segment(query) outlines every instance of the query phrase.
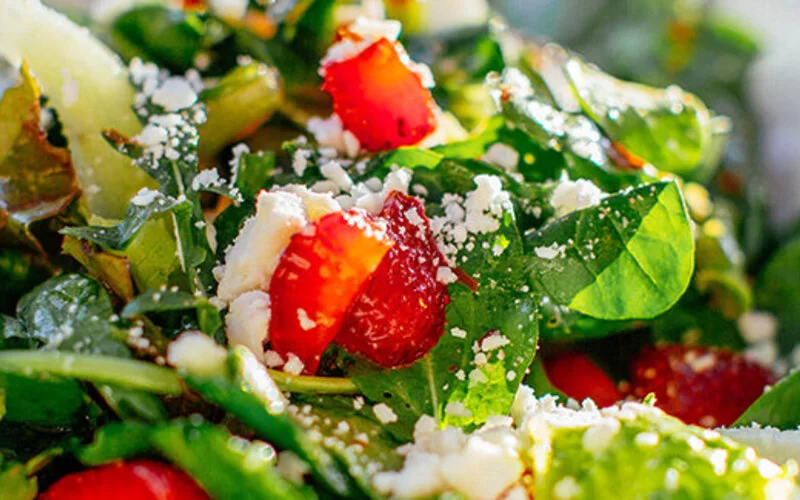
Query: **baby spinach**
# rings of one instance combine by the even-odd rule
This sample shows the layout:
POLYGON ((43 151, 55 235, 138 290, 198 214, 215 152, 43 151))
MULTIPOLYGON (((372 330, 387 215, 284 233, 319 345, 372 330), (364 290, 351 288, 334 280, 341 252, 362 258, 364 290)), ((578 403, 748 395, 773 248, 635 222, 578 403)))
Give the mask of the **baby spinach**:
POLYGON ((526 236, 526 245, 531 252, 540 258, 531 260, 529 268, 531 284, 555 303, 594 317, 611 320, 642 319, 651 318, 665 311, 677 301, 686 289, 692 276, 694 261, 694 240, 680 191, 675 182, 662 182, 639 187, 604 199, 598 206, 571 213, 526 236))
POLYGON ((28 474, 23 464, 14 463, 6 464, 0 463, 0 484, 2 487, 3 498, 9 500, 35 500, 38 490, 36 477, 28 477, 28 474))

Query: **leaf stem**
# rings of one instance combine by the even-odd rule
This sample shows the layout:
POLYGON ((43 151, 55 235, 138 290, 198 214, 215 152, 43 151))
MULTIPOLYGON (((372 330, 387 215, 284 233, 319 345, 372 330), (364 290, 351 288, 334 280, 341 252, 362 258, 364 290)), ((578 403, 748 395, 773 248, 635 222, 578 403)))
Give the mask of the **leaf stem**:
POLYGON ((278 387, 284 391, 292 393, 307 394, 357 394, 360 392, 355 384, 349 378, 333 377, 299 376, 287 374, 286 372, 274 370, 268 370, 270 375, 273 379, 278 387))
POLYGON ((11 373, 29 376, 36 374, 47 374, 99 383, 109 383, 156 393, 176 395, 182 392, 181 379, 175 371, 146 362, 137 360, 105 356, 42 351, 9 350, 0 352, 0 373, 11 373))

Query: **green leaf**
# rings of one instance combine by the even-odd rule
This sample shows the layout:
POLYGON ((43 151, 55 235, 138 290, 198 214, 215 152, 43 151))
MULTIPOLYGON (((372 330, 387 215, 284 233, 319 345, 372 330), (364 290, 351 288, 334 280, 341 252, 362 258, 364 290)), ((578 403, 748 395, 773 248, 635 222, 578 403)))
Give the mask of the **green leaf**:
POLYGON ((234 168, 236 169, 235 187, 239 189, 243 197, 247 200, 253 199, 261 189, 268 187, 270 178, 274 171, 275 167, 275 153, 272 151, 260 151, 257 153, 241 155, 238 165, 234 168))
POLYGON ((111 423, 99 428, 95 433, 93 441, 87 445, 78 449, 75 454, 82 463, 87 466, 96 466, 122 459, 128 459, 145 454, 150 451, 151 447, 149 440, 153 427, 147 424, 137 422, 125 421, 111 423))
POLYGON ((145 224, 155 216, 175 211, 181 208, 191 207, 191 203, 184 199, 180 200, 175 199, 158 192, 151 191, 153 195, 153 201, 145 205, 131 204, 126 212, 124 220, 115 226, 99 226, 71 227, 61 230, 63 234, 71 236, 98 244, 110 250, 125 250, 145 224))
POLYGON ((605 337, 631 330, 636 323, 630 321, 613 321, 600 319, 583 314, 567 307, 556 305, 546 297, 540 304, 540 340, 545 341, 573 341, 605 337))
POLYGON ((612 407, 601 412, 575 411, 559 408, 548 415, 534 416, 528 427, 533 444, 530 450, 535 473, 534 494, 537 500, 559 498, 559 491, 567 488, 563 480, 574 484, 571 497, 579 500, 603 497, 612 491, 620 498, 762 498, 781 497, 779 491, 791 491, 797 472, 763 461, 748 447, 706 429, 687 425, 657 409, 639 404, 626 404, 622 410, 612 407), (761 471, 768 468, 771 473, 762 475, 761 471))
POLYGON ((206 400, 223 408, 255 431, 258 436, 280 448, 290 450, 311 465, 314 477, 328 489, 338 495, 346 496, 351 494, 353 486, 350 479, 340 468, 335 458, 308 434, 299 423, 287 413, 287 401, 267 372, 265 368, 249 350, 237 346, 231 352, 223 372, 214 375, 186 374, 185 380, 189 387, 201 394, 206 400))
POLYGON ((214 86, 203 91, 199 97, 207 106, 208 121, 199 128, 201 140, 198 151, 202 158, 211 158, 222 150, 222 148, 247 132, 254 130, 257 126, 269 119, 283 101, 283 95, 276 70, 262 63, 253 63, 243 66, 237 66, 214 86))
POLYGON ((106 285, 123 301, 130 301, 134 295, 134 286, 130 271, 130 262, 124 257, 101 251, 95 248, 87 242, 81 241, 69 235, 63 238, 62 252, 72 257, 82 265, 86 272, 106 285))
POLYGON ((779 324, 779 331, 778 340, 783 350, 788 352, 800 341, 800 309, 798 305, 800 301, 800 238, 795 238, 779 250, 769 261, 763 269, 758 277, 755 288, 756 307, 770 311, 777 316, 779 324))
POLYGON ((526 236, 526 244, 535 257, 530 262, 531 283, 554 302, 591 316, 607 320, 647 319, 663 313, 677 301, 686 289, 691 279, 694 265, 694 240, 680 191, 673 181, 644 186, 605 198, 599 206, 571 213, 526 236))
POLYGON ((214 498, 230 498, 258 500, 267 498, 296 499, 316 498, 309 490, 301 490, 281 477, 274 468, 275 450, 268 444, 257 441, 250 441, 233 436, 220 427, 200 422, 177 420, 167 425, 156 428, 150 438, 154 446, 167 458, 189 474, 214 498))
POLYGON ((119 356, 128 356, 128 349, 122 341, 114 337, 113 327, 108 320, 114 313, 108 294, 98 282, 88 277, 77 274, 64 274, 47 281, 22 298, 18 305, 18 318, 29 334, 43 344, 43 349, 69 351, 80 353, 100 353, 119 356))
POLYGON ((716 127, 722 127, 698 98, 674 86, 663 90, 618 80, 574 58, 565 63, 565 70, 585 113, 595 121, 613 141, 621 143, 626 149, 662 170, 682 174, 690 174, 711 157, 718 162, 719 154, 711 149, 720 147, 712 139, 716 127))
POLYGON ((747 426, 754 423, 764 426, 769 426, 784 430, 796 430, 800 424, 800 415, 796 410, 800 404, 800 371, 794 371, 782 379, 767 390, 734 422, 733 426, 747 426))
POLYGON ((111 28, 111 42, 116 50, 129 60, 135 57, 154 62, 160 66, 164 66, 174 71, 185 71, 193 66, 195 57, 201 48, 201 43, 205 35, 204 28, 195 15, 173 8, 169 8, 159 5, 146 5, 130 9, 115 19, 111 28))
POLYGON ((119 418, 128 421, 158 422, 167 420, 167 414, 163 404, 159 398, 153 394, 146 392, 116 385, 106 385, 98 386, 98 392, 105 402, 119 418))
POLYGON ((141 295, 131 302, 123 309, 121 314, 123 318, 132 318, 149 313, 159 312, 196 310, 198 324, 205 333, 212 335, 222 328, 223 324, 218 310, 205 297, 175 290, 158 289, 160 290, 150 290, 141 295))
POLYGON ((459 283, 449 285, 450 302, 447 307, 445 331, 436 348, 409 368, 386 370, 364 363, 358 364, 351 372, 354 381, 372 402, 388 404, 398 417, 397 422, 387 424, 386 428, 401 440, 409 439, 416 421, 422 415, 432 415, 442 422, 465 426, 480 425, 488 416, 506 414, 510 408, 518 386, 535 354, 538 335, 537 298, 529 292, 523 271, 525 258, 510 205, 505 206, 498 231, 477 235, 472 241, 475 247, 464 247, 454 259, 463 271, 478 281, 477 292, 459 283), (498 341, 498 347, 484 349, 494 341, 498 341))
POLYGON ((368 409, 355 410, 354 405, 358 399, 340 396, 316 396, 295 399, 295 404, 301 408, 300 422, 311 432, 317 432, 326 437, 323 442, 327 449, 346 465, 350 473, 363 491, 372 499, 384 498, 375 491, 372 482, 374 475, 379 471, 397 470, 402 466, 403 458, 396 450, 398 444, 371 415, 367 414, 368 409))
POLYGON ((19 321, 12 317, 0 314, 0 350, 9 349, 31 349, 37 347, 37 342, 26 332, 24 327, 19 321))
POLYGON ((37 378, 11 374, 0 374, 0 392, 4 392, 5 402, 5 413, 3 420, 9 422, 15 422, 43 426, 67 426, 78 422, 84 415, 88 398, 85 394, 82 386, 74 380, 51 377, 46 376, 37 378))
POLYGON ((35 500, 38 491, 36 477, 29 478, 24 465, 13 463, 9 465, 0 463, 0 485, 2 485, 2 496, 3 500, 35 500))

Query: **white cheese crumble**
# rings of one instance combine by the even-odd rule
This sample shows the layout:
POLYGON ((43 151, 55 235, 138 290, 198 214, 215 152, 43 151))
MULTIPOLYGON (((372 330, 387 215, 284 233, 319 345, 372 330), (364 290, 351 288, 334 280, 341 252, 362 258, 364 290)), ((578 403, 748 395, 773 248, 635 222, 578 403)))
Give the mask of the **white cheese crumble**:
POLYGON ((147 188, 143 188, 137 192, 130 202, 134 205, 141 207, 147 206, 153 203, 157 199, 160 194, 158 191, 147 188))
POLYGON ((503 143, 498 142, 492 145, 481 158, 485 162, 495 165, 509 172, 516 172, 519 160, 519 154, 515 149, 503 143))
POLYGON ((436 278, 438 282, 445 284, 451 284, 457 282, 458 278, 451 268, 447 266, 440 266, 437 270, 436 278))
POLYGON ((537 257, 544 259, 551 260, 557 257, 565 258, 566 246, 564 245, 560 245, 554 242, 550 246, 544 247, 538 247, 534 248, 534 252, 537 257))
POLYGON ((269 337, 269 324, 271 317, 270 299, 267 293, 259 290, 254 290, 242 294, 232 301, 229 312, 225 318, 227 338, 230 345, 242 345, 250 350, 260 361, 264 361, 264 345, 269 337))
POLYGON ((457 327, 454 327, 450 329, 450 331, 451 335, 457 338, 459 338, 463 339, 467 337, 467 333, 466 331, 462 329, 457 327))
POLYGON ((272 350, 267 350, 264 354, 264 364, 269 368, 274 368, 279 367, 285 364, 285 361, 280 354, 272 350))
POLYGON ((207 335, 198 331, 186 331, 168 345, 166 360, 172 366, 196 374, 211 374, 217 372, 224 364, 227 357, 227 351, 207 335))
POLYGON ((294 353, 289 353, 287 357, 287 361, 283 367, 283 371, 289 374, 294 375, 300 375, 304 368, 304 364, 294 353))
POLYGON ((210 0, 209 5, 213 11, 223 17, 233 19, 239 19, 243 18, 247 11, 249 0, 210 0))
POLYGON ((299 197, 302 201, 305 207, 307 217, 309 221, 314 222, 331 213, 342 211, 342 207, 333 197, 330 193, 326 192, 322 193, 318 193, 311 191, 303 185, 296 184, 280 186, 276 191, 281 191, 291 193, 299 197))
POLYGON ((169 77, 153 92, 151 98, 153 103, 162 107, 169 112, 174 112, 191 106, 196 103, 198 98, 197 94, 188 80, 182 77, 169 77))
POLYGON ((555 188, 551 196, 550 202, 554 209, 556 217, 560 217, 574 211, 583 209, 599 205, 606 194, 590 181, 583 179, 572 181, 567 178, 563 178, 555 188))
POLYGON ((307 312, 304 309, 300 308, 296 310, 297 312, 298 321, 301 328, 306 331, 310 330, 316 327, 317 323, 309 317, 307 312))
POLYGON ((770 459, 778 463, 784 463, 792 459, 800 461, 800 430, 781 430, 770 427, 761 428, 756 426, 751 427, 723 428, 717 430, 723 435, 748 446, 753 446, 759 455, 770 459))
POLYGON ((350 158, 356 157, 361 149, 360 141, 351 131, 345 130, 341 118, 334 113, 327 118, 313 117, 308 120, 306 127, 320 146, 332 148, 350 158))
POLYGON ((324 68, 328 65, 348 60, 356 57, 369 46, 382 38, 393 42, 398 40, 403 25, 397 20, 379 20, 359 17, 346 28, 354 35, 362 39, 358 41, 346 38, 332 45, 320 62, 321 72, 324 76, 324 68))
POLYGON ((744 340, 749 343, 753 343, 775 339, 778 325, 776 317, 770 313, 763 311, 750 311, 741 315, 737 322, 739 330, 744 340))
POLYGON ((384 403, 380 403, 375 405, 372 409, 375 416, 381 423, 386 424, 393 423, 398 421, 398 417, 394 411, 390 407, 384 403))
POLYGON ((276 468, 277 472, 281 474, 284 478, 297 485, 303 485, 305 476, 311 472, 310 466, 292 451, 285 450, 278 453, 276 468))
POLYGON ((256 205, 256 215, 246 221, 242 230, 232 246, 226 251, 225 262, 217 292, 218 297, 228 303, 243 293, 253 290, 268 290, 268 286, 283 251, 289 243, 291 237, 306 225, 306 211, 302 201, 297 195, 285 192, 260 192, 256 205))

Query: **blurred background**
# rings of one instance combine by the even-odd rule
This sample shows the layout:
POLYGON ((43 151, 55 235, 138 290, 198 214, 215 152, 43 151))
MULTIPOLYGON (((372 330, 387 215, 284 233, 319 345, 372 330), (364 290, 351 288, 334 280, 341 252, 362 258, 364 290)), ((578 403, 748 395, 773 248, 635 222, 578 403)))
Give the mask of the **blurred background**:
POLYGON ((791 230, 800 212, 800 110, 800 30, 795 26, 800 17, 800 3, 796 0, 722 0, 706 2, 695 0, 671 1, 653 0, 506 0, 493 3, 513 24, 531 35, 548 38, 579 52, 616 76, 664 86, 673 81, 700 95, 715 110, 733 117, 738 139, 753 134, 755 150, 747 152, 747 144, 735 143, 730 153, 743 162, 758 161, 762 166, 770 221, 778 232, 784 233, 791 230))

